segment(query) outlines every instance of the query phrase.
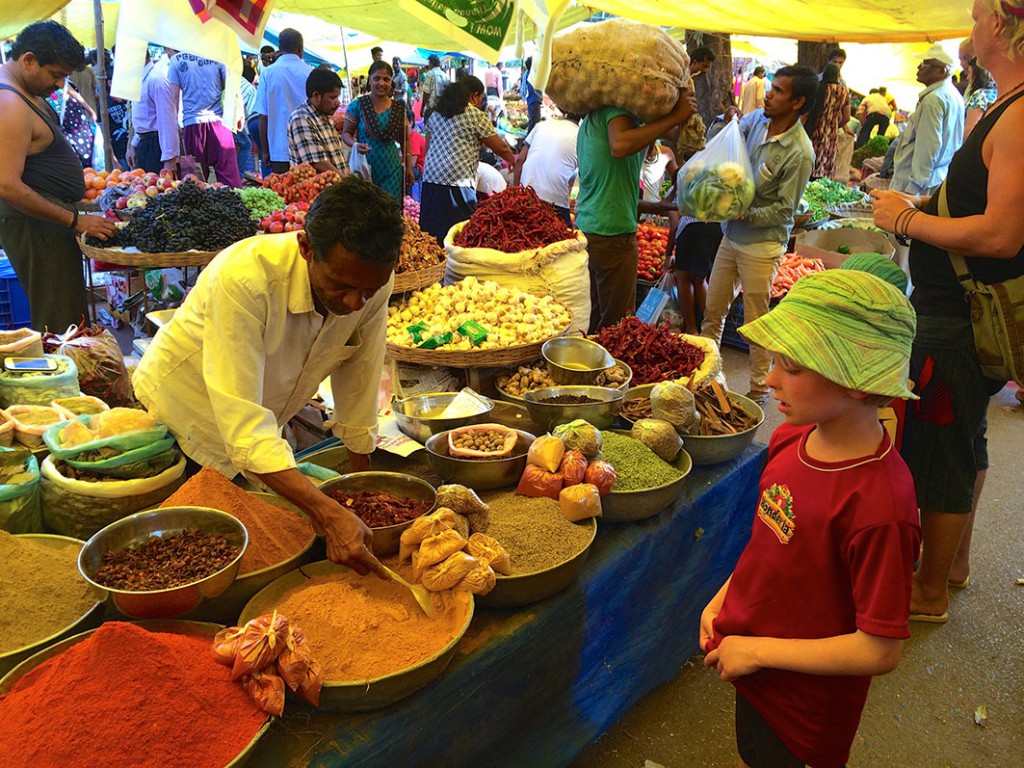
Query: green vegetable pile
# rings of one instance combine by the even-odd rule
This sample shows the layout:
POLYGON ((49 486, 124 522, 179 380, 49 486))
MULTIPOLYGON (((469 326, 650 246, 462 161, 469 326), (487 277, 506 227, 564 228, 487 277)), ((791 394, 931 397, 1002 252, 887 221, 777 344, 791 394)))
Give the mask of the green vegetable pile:
POLYGON ((696 158, 688 162, 681 173, 678 182, 677 204, 683 214, 707 222, 722 222, 736 219, 745 213, 752 203, 755 191, 754 180, 748 177, 742 165, 734 162, 725 162, 711 167, 696 158))
POLYGON ((255 187, 247 187, 235 190, 240 196, 248 209, 253 220, 258 221, 269 215, 274 211, 285 209, 285 201, 280 195, 270 189, 255 187))
POLYGON ((844 203, 861 202, 865 197, 863 192, 849 187, 843 183, 826 178, 820 178, 808 183, 805 189, 802 200, 802 206, 812 213, 812 222, 828 217, 826 208, 844 203))
POLYGON ((856 168, 861 168, 865 159, 877 157, 883 157, 887 152, 891 140, 884 136, 877 135, 873 137, 861 147, 854 151, 852 158, 852 165, 856 168))

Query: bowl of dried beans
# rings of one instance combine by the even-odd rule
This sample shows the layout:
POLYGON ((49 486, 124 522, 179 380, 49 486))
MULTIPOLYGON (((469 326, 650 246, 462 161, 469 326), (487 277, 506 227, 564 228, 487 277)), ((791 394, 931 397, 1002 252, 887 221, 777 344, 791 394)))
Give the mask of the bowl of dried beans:
POLYGON ((348 474, 328 481, 319 486, 321 491, 361 519, 373 532, 372 550, 376 556, 381 557, 398 552, 401 533, 409 528, 416 518, 431 511, 435 506, 436 491, 428 482, 410 475, 394 472, 368 471, 348 474))
POLYGON ((180 616, 197 608, 203 601, 217 597, 227 590, 236 579, 249 538, 243 522, 225 512, 197 506, 179 506, 141 512, 123 518, 101 529, 88 540, 78 556, 78 567, 81 574, 92 585, 107 592, 115 607, 124 615, 138 619, 160 619, 180 616))

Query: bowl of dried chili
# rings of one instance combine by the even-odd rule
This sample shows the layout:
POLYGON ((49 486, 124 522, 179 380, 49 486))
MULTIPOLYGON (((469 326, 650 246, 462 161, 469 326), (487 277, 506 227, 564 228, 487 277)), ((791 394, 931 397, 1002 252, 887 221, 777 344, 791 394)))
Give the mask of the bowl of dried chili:
POLYGON ((107 593, 114 606, 125 616, 140 619, 160 619, 180 616, 198 607, 203 601, 217 597, 227 590, 236 579, 248 541, 248 533, 242 522, 225 512, 197 506, 178 506, 136 513, 110 524, 92 536, 81 550, 78 560, 79 571, 88 582, 107 593))
POLYGON ((409 528, 416 518, 431 511, 435 505, 436 491, 428 482, 411 475, 393 472, 368 471, 348 474, 328 481, 319 486, 321 491, 358 516, 373 532, 372 550, 376 556, 381 557, 398 552, 401 533, 409 528))

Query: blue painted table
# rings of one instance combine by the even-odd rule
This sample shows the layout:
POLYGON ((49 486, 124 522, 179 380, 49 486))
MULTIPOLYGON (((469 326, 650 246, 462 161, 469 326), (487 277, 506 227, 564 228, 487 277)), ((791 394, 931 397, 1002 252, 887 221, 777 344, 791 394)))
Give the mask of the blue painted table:
POLYGON ((676 504, 649 520, 623 525, 601 525, 588 561, 575 585, 540 603, 514 610, 479 609, 447 672, 426 688, 382 711, 352 715, 317 714, 289 700, 290 715, 275 724, 261 742, 249 765, 273 768, 292 766, 524 766, 535 768, 566 765, 646 693, 672 678, 697 649, 699 613, 729 575, 749 535, 765 448, 757 443, 732 462, 692 472, 676 504))

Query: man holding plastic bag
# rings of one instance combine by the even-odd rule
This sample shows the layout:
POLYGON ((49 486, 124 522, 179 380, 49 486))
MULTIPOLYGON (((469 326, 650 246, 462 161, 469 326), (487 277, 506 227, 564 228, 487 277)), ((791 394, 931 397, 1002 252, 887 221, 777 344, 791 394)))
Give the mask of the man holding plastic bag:
POLYGON ((328 557, 361 573, 381 571, 369 548, 373 534, 356 516, 322 493, 297 469, 292 450, 279 431, 305 404, 329 375, 337 408, 333 433, 347 445, 353 471, 368 470, 376 436, 377 392, 384 356, 388 302, 403 235, 402 209, 377 187, 353 175, 323 191, 308 211, 305 231, 248 238, 228 248, 211 262, 170 322, 159 331, 135 373, 135 395, 155 418, 168 425, 186 456, 231 478, 240 472, 257 479, 307 513, 326 534, 328 557))
MULTIPOLYGON (((700 333, 720 343, 726 317, 740 287, 743 291, 744 321, 749 323, 768 312, 771 286, 794 225, 794 215, 814 164, 813 147, 798 118, 812 108, 819 80, 808 67, 795 66, 778 69, 763 108, 744 116, 738 126, 744 138, 753 176, 754 195, 747 209, 743 203, 750 190, 742 163, 729 161, 713 164, 702 161, 702 156, 712 151, 719 139, 728 140, 728 127, 680 170, 678 200, 683 213, 702 220, 723 220, 724 237, 715 258, 708 286, 706 312, 700 333)), ((760 346, 750 345, 750 384, 748 396, 762 404, 769 398, 765 381, 770 365, 770 354, 760 346)))

